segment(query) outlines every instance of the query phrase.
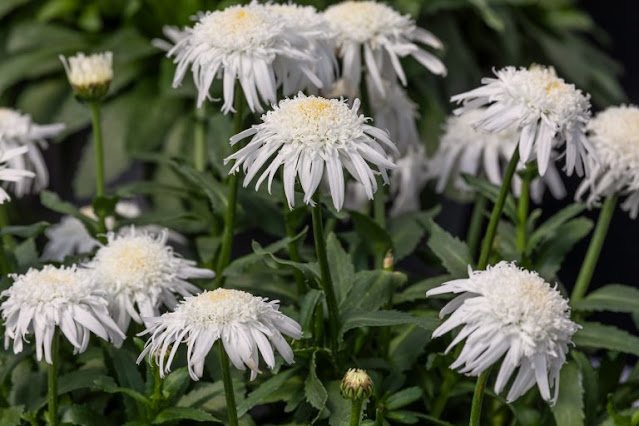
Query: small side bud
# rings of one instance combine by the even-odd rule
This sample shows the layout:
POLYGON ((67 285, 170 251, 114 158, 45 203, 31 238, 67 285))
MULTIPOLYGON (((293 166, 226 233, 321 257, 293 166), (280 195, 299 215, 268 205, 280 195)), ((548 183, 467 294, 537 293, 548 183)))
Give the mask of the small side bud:
POLYGON ((371 378, 365 370, 350 368, 344 376, 341 383, 340 389, 343 397, 352 400, 364 400, 370 397, 373 391, 373 383, 371 378))
POLYGON ((75 56, 66 58, 60 54, 60 59, 65 69, 70 84, 76 97, 82 101, 92 102, 101 100, 107 93, 111 82, 113 78, 112 57, 112 52, 104 52, 87 56, 83 53, 79 53, 75 56))
POLYGON ((388 271, 393 271, 394 265, 394 257, 391 250, 389 250, 386 254, 383 260, 383 270, 388 271))

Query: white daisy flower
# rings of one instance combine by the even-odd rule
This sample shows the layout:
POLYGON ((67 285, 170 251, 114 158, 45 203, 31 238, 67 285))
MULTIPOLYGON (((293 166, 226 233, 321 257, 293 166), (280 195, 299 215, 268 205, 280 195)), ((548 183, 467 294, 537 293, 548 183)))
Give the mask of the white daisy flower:
MULTIPOLYGON (((485 176, 492 184, 501 185, 503 179, 502 166, 508 163, 517 145, 519 135, 516 125, 511 125, 498 132, 486 133, 475 130, 471 125, 483 117, 486 111, 483 107, 460 116, 451 116, 447 120, 437 153, 428 162, 427 178, 437 180, 436 191, 441 193, 450 186, 464 198, 472 194, 472 188, 462 179, 462 174, 467 174, 475 176, 485 176)), ((547 170, 543 176, 533 179, 531 186, 530 196, 535 202, 541 203, 546 186, 555 198, 560 199, 566 195, 566 190, 560 175, 553 162, 549 162, 547 170)), ((514 193, 518 196, 521 191, 521 178, 515 174, 512 185, 514 193)), ((519 168, 525 168, 524 164, 520 161, 519 168)))
POLYGON ((320 183, 326 166, 327 177, 334 206, 337 210, 341 210, 344 200, 344 183, 343 166, 359 182, 363 184, 367 196, 370 200, 377 189, 376 177, 369 163, 377 166, 385 183, 389 183, 387 171, 396 167, 387 157, 382 144, 392 152, 398 152, 387 133, 366 123, 368 119, 358 113, 360 102, 357 98, 350 108, 345 100, 327 99, 300 93, 296 98, 283 100, 272 110, 262 116, 263 123, 256 125, 232 137, 230 141, 232 145, 247 137, 253 136, 252 140, 244 147, 224 160, 225 164, 232 160, 236 161, 230 173, 236 173, 242 165, 246 175, 244 181, 245 188, 266 163, 270 162, 257 181, 256 190, 268 176, 269 192, 272 181, 279 167, 283 166, 284 188, 289 207, 293 208, 295 179, 298 175, 305 196, 303 201, 307 204, 313 204, 312 198, 320 183))
MULTIPOLYGON (((36 174, 28 170, 11 168, 10 163, 15 157, 22 156, 28 152, 29 148, 26 146, 20 146, 22 147, 12 148, 0 153, 0 182, 6 182, 15 183, 20 182, 26 178, 34 178, 36 174)), ((0 187, 0 205, 11 199, 9 195, 4 188, 0 187)))
POLYGON ((620 106, 609 108, 601 112, 588 123, 589 138, 596 150, 600 160, 599 164, 591 160, 592 172, 590 176, 582 182, 576 194, 577 199, 582 198, 588 190, 587 203, 591 205, 600 201, 601 199, 617 193, 628 196, 621 206, 624 210, 628 211, 633 219, 639 214, 639 108, 635 106, 620 106))
POLYGON ((302 338, 302 331, 299 324, 279 311, 279 300, 269 301, 265 298, 256 297, 246 292, 220 288, 213 291, 206 291, 196 296, 188 297, 179 304, 174 311, 149 320, 148 328, 142 333, 151 335, 137 361, 139 363, 148 354, 160 368, 160 373, 162 377, 169 372, 174 357, 181 343, 186 343, 188 369, 192 380, 198 380, 202 377, 205 358, 215 342, 220 339, 232 364, 239 370, 251 369, 251 381, 261 372, 259 368, 259 353, 271 370, 275 364, 274 347, 288 364, 294 363, 293 351, 282 335, 297 339, 302 338))
POLYGON ((513 263, 503 261, 484 271, 469 271, 469 278, 450 281, 428 291, 427 296, 449 293, 459 294, 440 311, 440 318, 450 314, 448 319, 433 332, 433 338, 449 332, 461 325, 464 326, 446 350, 446 353, 463 340, 467 339, 458 359, 449 367, 467 375, 478 376, 504 356, 495 384, 495 392, 500 393, 509 381, 515 370, 519 368, 506 398, 510 403, 523 395, 536 383, 544 400, 554 402, 558 396, 560 371, 565 361, 571 337, 581 327, 570 320, 570 307, 556 288, 545 282, 537 273, 519 268, 513 263))
POLYGON ((442 43, 431 33, 416 26, 415 22, 407 15, 402 15, 385 4, 372 1, 347 1, 328 7, 323 15, 338 34, 337 40, 338 54, 342 59, 342 77, 350 82, 349 87, 359 88, 362 72, 362 52, 367 72, 381 95, 387 94, 382 79, 392 80, 399 79, 404 86, 408 83, 399 59, 410 55, 436 75, 446 75, 446 68, 438 58, 420 47, 417 43, 423 44, 436 49, 442 49, 442 43))
POLYGON ((87 56, 83 53, 79 53, 74 56, 67 58, 61 55, 59 57, 65 69, 69 82, 73 89, 76 96, 82 100, 93 101, 103 98, 106 94, 113 77, 113 57, 112 52, 95 53, 87 56))
POLYGON ((590 97, 556 75, 554 68, 534 65, 528 69, 509 67, 494 72, 497 78, 485 78, 481 81, 485 86, 451 97, 452 102, 464 102, 463 106, 454 111, 458 115, 483 106, 489 106, 481 117, 472 123, 477 130, 491 133, 503 131, 512 125, 516 125, 518 129, 519 152, 522 161, 527 162, 537 159, 539 172, 543 177, 551 162, 551 155, 553 148, 558 149, 565 144, 566 171, 569 176, 575 169, 578 175, 584 175, 584 166, 587 174, 587 154, 595 155, 594 149, 585 135, 585 126, 590 117, 590 97))
POLYGON ((201 290, 185 280, 195 278, 214 278, 214 272, 206 269, 197 268, 195 262, 177 256, 167 242, 168 231, 164 230, 157 235, 131 227, 118 234, 112 232, 107 234, 107 244, 99 249, 93 259, 84 266, 93 271, 99 286, 105 290, 109 299, 109 309, 112 316, 123 331, 127 330, 131 319, 138 323, 142 323, 153 317, 158 316, 162 305, 172 308, 177 305, 176 295, 185 296, 197 293, 201 290))
POLYGON ((41 361, 43 353, 47 363, 51 364, 51 346, 56 326, 74 347, 74 353, 81 353, 87 349, 91 332, 105 340, 113 342, 118 348, 126 337, 109 315, 103 292, 97 289, 92 274, 75 266, 57 268, 48 264, 41 270, 30 269, 26 274, 21 275, 13 274, 9 276, 15 281, 10 288, 0 293, 0 298, 6 298, 0 306, 2 317, 5 322, 5 350, 13 340, 13 353, 21 353, 24 342, 29 342, 27 335, 34 334, 37 359, 41 361))
POLYGON ((392 206, 389 214, 394 217, 406 213, 418 211, 421 209, 420 195, 427 180, 427 172, 426 170, 427 162, 425 149, 423 145, 415 145, 409 147, 405 155, 396 161, 397 167, 391 174, 391 186, 392 206))
POLYGON ((0 149, 6 152, 16 148, 27 147, 28 150, 25 155, 18 155, 6 158, 9 169, 23 170, 35 173, 35 179, 20 179, 10 185, 10 189, 18 198, 29 193, 39 192, 47 186, 49 181, 48 169, 39 149, 47 147, 46 139, 58 136, 65 128, 65 124, 39 125, 33 123, 30 116, 11 109, 0 107, 0 149))
POLYGON ((182 35, 166 56, 174 57, 177 68, 173 83, 173 87, 178 87, 190 67, 198 91, 197 105, 201 105, 209 96, 209 91, 214 79, 220 77, 223 81, 223 90, 224 102, 221 110, 225 113, 233 110, 235 80, 239 79, 246 101, 251 111, 262 111, 262 102, 269 104, 277 102, 276 88, 292 75, 304 74, 312 83, 321 88, 323 84, 313 71, 316 60, 310 53, 303 50, 306 43, 302 37, 286 24, 279 14, 262 5, 253 2, 245 6, 231 6, 221 11, 206 12, 200 15, 197 23, 191 28, 185 28, 187 35, 182 35))
MULTIPOLYGON (((301 49, 311 55, 315 60, 312 66, 313 73, 322 84, 321 87, 328 88, 335 82, 338 71, 338 66, 335 54, 335 32, 331 30, 329 25, 323 16, 313 6, 302 6, 291 3, 287 4, 268 4, 264 6, 277 13, 288 27, 292 31, 302 37, 299 45, 301 49)), ((300 90, 317 94, 316 78, 309 78, 299 67, 289 67, 287 77, 283 81, 283 96, 293 95, 300 90)))

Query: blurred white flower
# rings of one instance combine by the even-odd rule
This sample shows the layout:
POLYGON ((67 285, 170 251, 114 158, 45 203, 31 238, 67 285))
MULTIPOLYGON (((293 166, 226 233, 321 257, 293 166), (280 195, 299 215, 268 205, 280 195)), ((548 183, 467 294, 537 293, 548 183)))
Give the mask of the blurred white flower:
MULTIPOLYGON (((35 173, 22 169, 15 169, 10 167, 11 160, 18 156, 22 156, 28 152, 29 148, 26 146, 20 146, 22 147, 13 148, 0 152, 0 182, 5 182, 16 183, 21 181, 26 178, 30 179, 35 177, 35 173)), ((0 187, 0 205, 11 199, 9 195, 4 188, 0 187)))
POLYGON ((35 173, 35 179, 20 179, 11 184, 9 188, 17 197, 30 193, 39 192, 48 185, 49 177, 45 161, 39 149, 47 147, 46 139, 58 136, 65 128, 65 124, 39 125, 33 123, 30 116, 11 109, 0 107, 0 150, 8 152, 16 148, 26 147, 28 150, 25 155, 16 155, 6 159, 7 165, 9 169, 23 170, 35 173))
POLYGON ((142 323, 160 314, 159 309, 163 305, 173 309, 177 304, 176 295, 185 296, 200 292, 199 288, 185 280, 195 278, 213 278, 215 275, 213 271, 196 267, 196 262, 179 257, 167 243, 168 230, 164 230, 157 235, 130 227, 118 234, 112 233, 107 234, 107 244, 99 249, 92 260, 86 263, 85 267, 93 272, 98 286, 106 292, 109 302, 109 310, 120 328, 126 332, 132 318, 136 323, 142 323))
POLYGON ((600 163, 591 160, 592 172, 590 176, 582 182, 576 194, 576 198, 581 199, 588 190, 587 203, 591 205, 600 201, 601 199, 617 193, 628 196, 621 206, 625 210, 629 212, 631 218, 636 218, 639 213, 639 109, 635 106, 620 106, 609 108, 601 112, 588 123, 589 138, 597 152, 600 163))
POLYGON ((446 68, 438 58, 420 47, 417 43, 423 44, 436 49, 442 49, 442 43, 431 33, 416 26, 414 21, 407 15, 402 15, 385 4, 372 1, 347 1, 328 7, 323 15, 337 34, 338 55, 342 58, 342 78, 348 81, 351 88, 358 89, 362 78, 362 52, 367 71, 380 94, 386 95, 383 79, 392 80, 399 79, 404 86, 408 83, 399 59, 410 55, 436 75, 446 75, 446 68))
POLYGON ((178 31, 168 36, 176 42, 166 56, 174 57, 177 68, 173 82, 173 87, 179 87, 188 69, 191 69, 198 92, 197 104, 201 105, 210 96, 209 91, 214 79, 219 78, 223 80, 223 93, 224 101, 222 110, 225 114, 233 110, 235 83, 238 79, 250 110, 254 112, 263 110, 262 103, 271 104, 277 101, 276 89, 282 82, 289 87, 286 81, 291 76, 296 77, 300 72, 317 87, 322 88, 322 81, 314 74, 313 69, 318 59, 313 57, 311 53, 306 51, 304 38, 290 27, 280 15, 266 6, 254 2, 244 6, 231 6, 221 11, 206 12, 198 16, 198 21, 193 27, 184 29, 185 34, 178 31))
POLYGON ((367 196, 370 200, 377 189, 375 173, 369 164, 377 166, 385 183, 388 183, 387 170, 396 167, 387 157, 382 144, 395 153, 395 145, 390 141, 386 132, 367 124, 367 118, 358 114, 360 103, 357 98, 350 108, 344 100, 327 99, 300 93, 296 98, 283 100, 272 110, 262 116, 262 122, 232 137, 231 144, 237 143, 242 139, 253 136, 252 140, 244 147, 224 160, 224 162, 235 161, 230 173, 236 173, 242 166, 245 173, 244 186, 248 185, 264 165, 269 163, 257 181, 256 190, 267 177, 270 192, 271 183, 279 167, 283 165, 283 177, 285 194, 290 208, 294 205, 294 194, 295 180, 298 175, 304 194, 304 203, 313 204, 312 198, 322 179, 325 167, 330 191, 335 209, 341 210, 344 200, 344 184, 343 166, 359 182, 363 184, 367 196))
POLYGON ((397 168, 391 173, 391 188, 392 206, 390 211, 390 215, 395 217, 405 213, 419 211, 421 207, 420 196, 428 176, 426 171, 427 161, 425 149, 423 145, 416 145, 408 148, 405 155, 396 160, 397 168))
POLYGON ((494 72, 497 78, 483 78, 481 87, 452 97, 453 102, 464 102, 463 106, 454 111, 459 115, 483 106, 489 106, 480 117, 471 124, 478 130, 490 133, 500 132, 513 125, 517 125, 520 158, 524 163, 537 158, 539 173, 543 176, 551 163, 551 152, 565 145, 566 171, 569 176, 576 169, 578 176, 588 172, 588 154, 595 155, 594 149, 585 135, 585 126, 590 117, 590 104, 589 97, 557 76, 554 69, 535 65, 528 69, 509 67, 494 72))
POLYGON ((88 55, 88 56, 83 53, 79 53, 74 56, 67 58, 61 55, 59 57, 65 69, 69 81, 75 93, 80 99, 88 101, 93 101, 101 99, 106 93, 113 78, 113 57, 112 52, 104 52, 88 55))
MULTIPOLYGON (((474 176, 485 176, 492 184, 501 185, 503 179, 502 166, 508 162, 516 148, 519 136, 516 126, 512 125, 498 132, 486 133, 475 130, 472 125, 486 113, 485 109, 480 108, 459 116, 452 116, 447 119, 438 151, 428 162, 427 178, 437 180, 436 191, 441 193, 450 186, 464 197, 471 194, 472 188, 462 179, 462 174, 468 174, 474 176)), ((550 161, 545 175, 532 179, 530 196, 537 203, 541 202, 546 186, 555 198, 561 199, 567 194, 560 175, 555 166, 554 162, 550 161)), ((512 185, 514 193, 518 196, 521 190, 521 179, 515 174, 512 185)), ((525 166, 521 161, 518 167, 522 170, 525 166)))
POLYGON ((428 291, 427 296, 449 293, 459 294, 440 311, 440 318, 450 314, 449 318, 432 333, 434 338, 449 332, 461 325, 464 326, 447 348, 446 353, 466 338, 465 344, 458 358, 450 367, 468 375, 477 376, 489 368, 504 356, 495 384, 495 392, 500 393, 509 381, 515 370, 519 368, 506 398, 510 403, 523 395, 536 383, 544 400, 552 402, 556 401, 559 389, 560 370, 566 360, 566 354, 573 334, 581 327, 570 320, 570 310, 567 300, 562 297, 558 290, 547 283, 536 273, 519 268, 513 263, 501 262, 483 271, 469 271, 469 278, 450 281, 428 291))
POLYGON ((87 349, 91 332, 105 340, 113 342, 118 348, 126 337, 109 315, 105 296, 96 286, 92 274, 75 266, 58 268, 48 265, 41 270, 30 269, 27 273, 22 275, 13 274, 9 276, 15 281, 11 287, 0 294, 0 298, 6 298, 0 306, 5 324, 5 349, 9 348, 10 343, 13 339, 13 352, 17 354, 23 350, 23 342, 29 342, 27 335, 35 335, 35 342, 37 359, 41 361, 43 353, 47 363, 51 364, 51 346, 56 326, 73 346, 75 353, 81 353, 87 349))
POLYGON ((206 291, 196 296, 188 297, 177 306, 174 312, 166 313, 159 317, 151 319, 144 333, 151 335, 137 361, 139 363, 148 354, 160 368, 160 373, 162 377, 169 372, 174 357, 181 343, 187 343, 187 364, 191 378, 196 381, 202 376, 205 359, 215 342, 220 339, 232 364, 239 370, 251 369, 251 381, 261 372, 259 368, 259 353, 271 370, 275 364, 274 346, 288 364, 294 363, 293 351, 281 334, 297 339, 302 338, 302 331, 299 324, 279 311, 279 301, 268 301, 264 298, 254 296, 246 292, 221 288, 213 291, 206 291))

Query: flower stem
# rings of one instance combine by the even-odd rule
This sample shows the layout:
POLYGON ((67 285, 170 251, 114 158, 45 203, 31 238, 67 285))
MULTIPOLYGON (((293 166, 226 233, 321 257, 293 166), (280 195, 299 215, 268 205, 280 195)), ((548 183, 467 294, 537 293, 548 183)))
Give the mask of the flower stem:
POLYGON ((231 426, 238 426, 238 421, 234 390, 231 376, 228 356, 225 351, 222 341, 217 342, 219 347, 220 365, 222 370, 223 382, 227 406, 228 420, 228 424, 231 426))
POLYGON ((519 152, 518 147, 516 147, 508 165, 497 199, 492 211, 487 229, 482 244, 480 256, 477 267, 478 270, 482 270, 486 268, 491 251, 498 224, 509 190, 519 159, 519 152))
POLYGON ((48 365, 48 418, 50 426, 58 426, 58 379, 57 381, 59 358, 59 337, 60 333, 58 328, 56 328, 52 339, 51 350, 51 357, 52 363, 48 365))
MULTIPOLYGON (((104 169, 104 165, 103 142, 100 115, 100 105, 98 101, 89 102, 91 114, 93 133, 95 156, 96 178, 96 197, 105 197, 104 169)), ((102 211, 98 211, 99 233, 105 233, 106 229, 104 213, 102 211)))
POLYGON ((520 252, 521 259, 521 263, 525 264, 527 261, 526 256, 527 224, 530 199, 530 187, 533 176, 529 170, 523 171, 521 193, 518 201, 517 212, 516 241, 516 249, 519 254, 520 252))
POLYGON ((474 257, 476 254, 481 234, 482 227, 484 220, 484 214, 487 204, 487 199, 478 193, 473 208, 467 237, 467 241, 471 255, 474 257))
POLYGON ((570 299, 573 304, 582 299, 586 293, 599 258, 618 199, 618 195, 615 194, 608 197, 605 201, 601 209, 594 233, 591 239, 587 253, 582 265, 570 299))
POLYGON ((484 394, 487 381, 490 374, 491 368, 489 368, 481 373, 477 381, 474 392, 471 407, 471 413, 470 417, 469 426, 480 426, 481 408, 484 394))
POLYGON ((352 401, 352 405, 350 419, 349 426, 358 426, 360 425, 362 405, 363 405, 363 400, 359 399, 356 399, 352 401))
POLYGON ((206 170, 208 156, 206 134, 206 128, 207 124, 206 115, 206 105, 205 103, 200 107, 195 107, 194 141, 193 154, 194 168, 198 171, 202 172, 206 170))
POLYGON ((321 206, 318 195, 315 195, 314 200, 316 204, 312 209, 312 215, 313 233, 317 257, 320 268, 322 285, 326 298, 328 309, 331 347, 334 357, 337 357, 338 347, 338 323, 339 313, 328 261, 323 227, 321 206))
MULTIPOLYGON (((239 181, 237 173, 233 173, 228 178, 228 187, 229 189, 226 210, 224 216, 224 230, 222 236, 222 243, 217 263, 216 278, 216 287, 222 287, 224 284, 224 278, 223 273, 230 260, 234 234, 235 216, 237 204, 237 196, 239 181)), ((243 129, 243 109, 244 101, 240 90, 236 87, 235 99, 234 134, 240 133, 243 129)), ((233 147, 233 153, 239 149, 239 144, 236 143, 233 147)))
MULTIPOLYGON (((12 272, 11 266, 5 250, 5 246, 12 250, 16 243, 12 240, 10 235, 5 235, 4 238, 0 237, 0 273, 3 277, 12 272)), ((9 225, 6 213, 6 204, 0 204, 0 229, 4 229, 5 227, 9 225)))
MULTIPOLYGON (((373 199, 373 217, 375 221, 380 227, 382 229, 386 229, 386 217, 385 206, 386 198, 385 187, 380 177, 377 178, 378 189, 373 199)), ((386 251, 386 249, 382 247, 375 252, 375 269, 382 269, 383 261, 386 251)))
POLYGON ((151 368, 153 375, 153 393, 151 396, 151 409, 152 411, 151 420, 154 419, 158 412, 160 407, 160 404, 163 398, 162 393, 162 379, 160 375, 160 368, 155 362, 151 362, 151 368))
MULTIPOLYGON (((283 211, 286 233, 286 235, 290 240, 296 236, 296 229, 292 212, 289 210, 286 198, 284 196, 283 211)), ((301 296, 307 291, 302 272, 297 269, 294 269, 293 273, 296 284, 298 296, 301 296)), ((301 262, 297 241, 290 241, 287 246, 290 260, 297 263, 301 262)))

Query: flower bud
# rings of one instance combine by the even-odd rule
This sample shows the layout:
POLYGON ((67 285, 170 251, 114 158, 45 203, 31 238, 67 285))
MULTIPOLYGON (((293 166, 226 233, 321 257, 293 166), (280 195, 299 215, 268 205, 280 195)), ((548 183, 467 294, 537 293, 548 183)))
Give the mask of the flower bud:
POLYGON ((106 94, 113 78, 112 57, 112 52, 104 52, 87 56, 83 53, 79 53, 75 56, 66 58, 60 54, 60 59, 64 66, 69 81, 77 98, 82 101, 100 101, 106 94))
POLYGON ((343 397, 347 399, 356 400, 364 400, 370 397, 373 391, 373 383, 371 378, 365 370, 352 368, 347 371, 342 380, 340 388, 343 397))
POLYGON ((389 250, 386 254, 383 260, 383 270, 386 271, 393 271, 394 263, 394 257, 391 250, 389 250))

